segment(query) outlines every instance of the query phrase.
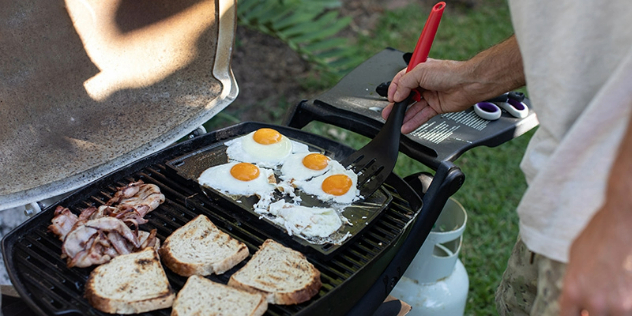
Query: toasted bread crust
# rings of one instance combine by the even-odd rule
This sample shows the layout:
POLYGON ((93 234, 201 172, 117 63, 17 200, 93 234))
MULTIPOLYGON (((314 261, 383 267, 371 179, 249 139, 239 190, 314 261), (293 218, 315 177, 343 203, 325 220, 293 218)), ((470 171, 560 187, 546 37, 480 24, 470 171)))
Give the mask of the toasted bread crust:
POLYGON ((291 305, 303 303, 309 300, 318 293, 322 284, 320 280, 320 273, 317 269, 315 274, 313 273, 311 282, 302 289, 290 292, 269 292, 263 291, 240 282, 231 276, 228 282, 228 285, 236 288, 242 289, 251 293, 258 293, 264 296, 268 303, 280 305, 291 305))
MULTIPOLYGON (((320 273, 311 263, 310 264, 302 253, 296 252, 301 260, 304 260, 308 268, 309 277, 309 281, 299 289, 291 291, 266 291, 240 281, 237 278, 239 272, 249 268, 248 264, 241 270, 232 275, 228 281, 228 285, 237 288, 245 290, 252 293, 258 293, 264 295, 269 303, 281 305, 288 305, 299 304, 309 300, 318 293, 321 286, 320 273)), ((266 240, 263 244, 260 249, 253 257, 253 258, 267 245, 275 242, 271 240, 266 240)), ((295 252, 293 249, 289 251, 295 252)))
MULTIPOLYGON (((174 272, 182 276, 200 275, 204 276, 212 274, 221 274, 227 271, 249 256, 249 251, 246 245, 238 241, 227 234, 221 231, 204 215, 199 215, 190 222, 200 220, 207 221, 207 224, 215 229, 226 237, 230 243, 236 243, 238 244, 233 253, 233 254, 216 262, 186 262, 176 257, 174 250, 171 246, 173 239, 177 237, 173 234, 167 238, 162 246, 158 251, 164 265, 174 272)), ((175 233, 181 229, 185 230, 189 228, 186 225, 173 232, 175 233)))
POLYGON ((267 310, 268 308, 268 304, 266 299, 262 295, 262 300, 260 301, 258 306, 257 306, 256 310, 254 310, 250 316, 260 316, 264 314, 267 310))
MULTIPOLYGON (((260 316, 264 314, 267 310, 268 308, 268 304, 265 298, 262 295, 262 299, 257 307, 257 309, 252 312, 249 316, 260 316)), ((172 312, 169 316, 183 316, 176 310, 172 310, 172 312)))
MULTIPOLYGON (((247 292, 239 289, 233 288, 223 284, 217 283, 207 279, 202 281, 203 277, 195 275, 190 277, 183 288, 178 294, 173 306, 171 316, 183 316, 200 315, 201 310, 190 310, 186 305, 192 305, 192 295, 196 297, 203 297, 204 302, 209 302, 207 297, 202 293, 195 293, 200 290, 200 286, 203 287, 202 291, 222 291, 222 289, 229 289, 233 294, 238 291, 247 292), (189 285, 192 281, 198 283, 195 285, 189 285), (192 278, 199 278, 199 280, 192 280, 192 278), (188 286, 194 287, 192 290, 188 286)), ((266 298, 262 295, 257 294, 258 301, 253 309, 249 311, 249 314, 243 314, 248 311, 241 309, 235 310, 231 310, 230 299, 225 301, 219 305, 225 314, 237 314, 240 316, 261 316, 268 310, 268 304, 266 298)), ((253 295, 243 293, 241 299, 246 306, 252 304, 253 295)), ((207 313, 214 307, 204 307, 207 313)), ((198 308, 197 302, 193 301, 198 308)), ((225 298, 227 293, 224 293, 225 298)), ((214 306, 216 309, 218 306, 214 306)))
POLYGON ((85 297, 91 306, 101 311, 112 314, 134 314, 171 307, 175 298, 175 293, 170 288, 170 291, 158 297, 146 300, 129 302, 131 301, 114 300, 101 297, 95 293, 94 289, 86 287, 85 297))
MULTIPOLYGON (((132 314, 171 307, 175 298, 175 294, 168 282, 161 265, 156 251, 152 248, 145 248, 142 252, 126 255, 128 256, 145 252, 150 251, 152 254, 150 259, 140 259, 146 264, 150 264, 157 265, 162 272, 166 288, 161 292, 155 294, 152 298, 135 300, 127 299, 119 299, 101 296, 96 280, 100 278, 117 277, 117 276, 108 275, 100 269, 107 264, 98 267, 92 271, 85 285, 85 297, 91 306, 99 310, 107 313, 132 314)), ((134 283, 137 280, 130 280, 130 285, 134 283)), ((132 265, 129 269, 135 269, 132 265)), ((114 260, 109 263, 118 262, 114 260)), ((126 283, 124 286, 128 286, 126 283)))

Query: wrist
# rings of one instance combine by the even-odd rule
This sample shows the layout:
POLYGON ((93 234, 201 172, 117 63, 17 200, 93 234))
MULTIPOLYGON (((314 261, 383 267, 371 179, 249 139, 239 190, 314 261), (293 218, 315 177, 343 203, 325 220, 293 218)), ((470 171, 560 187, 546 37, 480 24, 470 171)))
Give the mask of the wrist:
POLYGON ((472 93, 481 97, 481 101, 524 86, 526 82, 525 81, 522 58, 514 35, 505 41, 493 47, 478 54, 469 60, 465 61, 462 66, 467 79, 467 84, 472 93))
POLYGON ((522 85, 511 84, 507 82, 508 78, 503 78, 502 70, 498 69, 491 69, 486 65, 475 59, 471 59, 464 62, 459 66, 463 75, 463 79, 461 85, 463 90, 473 99, 474 103, 490 99, 509 91, 521 87, 522 85))

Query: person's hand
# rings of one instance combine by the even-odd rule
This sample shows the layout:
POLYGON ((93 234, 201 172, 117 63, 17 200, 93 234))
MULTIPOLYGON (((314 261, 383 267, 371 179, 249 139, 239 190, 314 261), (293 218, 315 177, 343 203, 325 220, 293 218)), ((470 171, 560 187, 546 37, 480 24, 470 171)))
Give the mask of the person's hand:
POLYGON ((460 111, 467 109, 480 100, 477 99, 478 93, 471 88, 471 84, 466 80, 467 70, 463 62, 444 60, 429 59, 424 63, 419 64, 410 72, 406 74, 406 69, 399 72, 393 79, 389 87, 388 94, 389 105, 382 111, 382 115, 386 120, 392 109, 393 103, 403 101, 413 89, 417 89, 422 95, 422 100, 414 104, 407 110, 401 132, 406 133, 411 132, 437 114, 460 111))
POLYGON ((429 59, 425 62, 417 65, 413 70, 408 73, 403 70, 394 77, 389 88, 388 95, 389 104, 382 112, 382 116, 386 119, 392 110, 393 102, 403 101, 408 96, 412 89, 417 89, 421 94, 423 99, 412 106, 407 110, 401 132, 405 134, 411 132, 437 114, 461 111, 471 107, 476 103, 496 96, 502 93, 524 86, 525 82, 521 53, 514 35, 506 40, 478 54, 468 61, 457 61, 429 59))
POLYGON ((570 252, 569 262, 566 270, 560 302, 560 316, 579 316, 632 315, 632 208, 626 203, 608 200, 602 209, 596 213, 587 226, 573 243, 570 252))

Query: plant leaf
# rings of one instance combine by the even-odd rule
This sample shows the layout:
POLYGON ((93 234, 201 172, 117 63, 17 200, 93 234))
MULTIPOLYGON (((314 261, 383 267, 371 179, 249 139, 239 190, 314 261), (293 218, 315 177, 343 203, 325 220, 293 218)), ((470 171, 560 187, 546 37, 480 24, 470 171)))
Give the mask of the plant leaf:
POLYGON ((342 46, 347 45, 348 41, 346 38, 335 37, 337 38, 330 38, 326 39, 303 46, 302 49, 308 52, 316 52, 323 51, 342 46))
POLYGON ((260 3, 260 1, 258 0, 241 0, 237 5, 237 10, 238 16, 242 17, 245 14, 252 11, 252 10, 256 5, 260 3))
POLYGON ((326 38, 334 35, 347 26, 351 22, 351 17, 345 17, 340 19, 330 26, 326 28, 322 28, 320 31, 308 33, 300 36, 294 37, 293 40, 300 42, 311 42, 326 38))
POLYGON ((240 0, 238 7, 238 22, 243 25, 278 38, 284 42, 304 59, 329 76, 337 76, 357 65, 358 56, 355 49, 347 44, 347 40, 343 38, 333 38, 334 35, 350 24, 351 18, 347 17, 340 18, 337 10, 333 9, 341 6, 340 0, 240 0))

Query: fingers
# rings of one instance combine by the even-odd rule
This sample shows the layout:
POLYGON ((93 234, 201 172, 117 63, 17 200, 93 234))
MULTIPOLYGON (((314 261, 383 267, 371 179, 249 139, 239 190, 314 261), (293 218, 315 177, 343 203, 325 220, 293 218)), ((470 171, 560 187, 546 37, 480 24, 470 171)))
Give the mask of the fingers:
POLYGON ((570 298, 568 294, 567 293, 566 295, 564 291, 563 292, 560 298, 560 316, 586 316, 582 314, 582 310, 579 306, 572 304, 572 300, 570 298))
POLYGON ((394 104, 395 103, 391 102, 382 110, 381 114, 384 119, 387 119, 391 112, 394 105, 394 104))
POLYGON ((420 83, 420 77, 423 70, 424 64, 419 64, 412 71, 407 73, 404 69, 396 75, 391 83, 391 87, 389 87, 389 95, 390 97, 392 88, 394 91, 391 98, 389 97, 389 102, 399 102, 404 100, 410 93, 414 89, 421 88, 420 83))
POLYGON ((394 93, 392 98, 393 102, 400 102, 407 98, 411 91, 419 87, 418 82, 409 79, 414 79, 414 77, 410 75, 409 76, 403 75, 400 79, 396 87, 396 91, 394 93))
POLYGON ((390 103, 396 102, 397 101, 393 101, 393 98, 396 91, 397 91, 398 83, 400 79, 406 72, 406 68, 396 74, 392 80, 390 85, 389 86, 388 92, 387 96, 390 103))
POLYGON ((437 112, 429 106, 425 106, 411 117, 407 121, 406 118, 402 126, 401 131, 404 135, 412 132, 420 126, 425 123, 431 118, 438 114, 437 112))
MULTIPOLYGON (((426 101, 422 99, 421 101, 415 103, 411 106, 407 110, 405 114, 404 121, 401 130, 402 134, 407 134, 413 131, 426 122, 434 116, 438 114, 435 110, 430 107, 426 101)), ((391 112, 393 107, 394 103, 389 103, 382 111, 382 118, 387 119, 391 112)))
POLYGON ((560 312, 560 316, 604 316, 608 315, 619 316, 632 315, 630 310, 621 309, 620 304, 622 300, 615 298, 613 302, 612 298, 617 296, 604 294, 605 291, 598 290, 594 292, 591 290, 586 291, 586 283, 579 281, 575 275, 577 272, 570 269, 567 270, 559 300, 560 312))

